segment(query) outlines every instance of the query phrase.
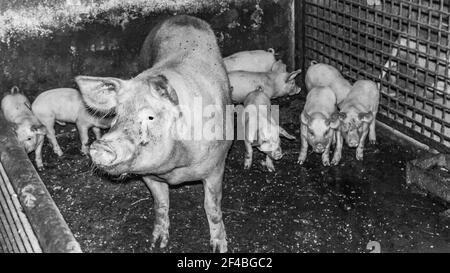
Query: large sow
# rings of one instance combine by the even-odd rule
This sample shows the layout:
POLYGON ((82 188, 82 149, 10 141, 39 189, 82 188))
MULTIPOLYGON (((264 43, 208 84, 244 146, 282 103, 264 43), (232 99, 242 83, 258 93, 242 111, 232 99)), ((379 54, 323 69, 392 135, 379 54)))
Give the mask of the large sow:
MULTIPOLYGON (((227 252, 226 234, 221 212, 222 184, 226 156, 231 145, 231 141, 218 139, 190 139, 177 137, 177 128, 194 127, 187 119, 193 110, 200 111, 213 104, 219 112, 225 113, 225 105, 231 104, 229 83, 214 33, 206 22, 190 16, 177 16, 168 19, 151 31, 144 44, 142 52, 148 52, 151 68, 129 80, 82 76, 75 78, 86 104, 95 111, 108 112, 114 111, 116 115, 110 131, 90 146, 90 154, 94 163, 101 169, 113 175, 121 175, 130 173, 142 175, 143 179, 154 197, 155 219, 153 234, 153 245, 159 241, 162 248, 167 245, 169 236, 169 186, 185 182, 202 180, 204 187, 204 204, 210 228, 211 244, 214 251, 227 252), (195 101, 201 100, 200 109, 192 109, 195 101)), ((217 115, 204 115, 203 124, 217 121, 217 115)), ((221 116, 220 123, 225 124, 225 115, 221 116)))

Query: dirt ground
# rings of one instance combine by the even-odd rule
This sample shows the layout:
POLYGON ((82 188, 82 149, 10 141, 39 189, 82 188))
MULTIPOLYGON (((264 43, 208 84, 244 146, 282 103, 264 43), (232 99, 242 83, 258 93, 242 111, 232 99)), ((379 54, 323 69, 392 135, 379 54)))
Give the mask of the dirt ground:
MULTIPOLYGON (((260 163, 265 157, 256 151, 253 167, 248 171, 243 171, 244 147, 242 141, 235 142, 228 158, 225 175, 222 205, 230 252, 367 252, 366 247, 371 240, 381 243, 381 252, 450 252, 450 220, 440 215, 449 206, 406 187, 405 178, 405 163, 419 155, 415 148, 403 146, 380 134, 378 144, 367 148, 363 162, 356 161, 354 155, 355 151, 345 147, 341 164, 336 167, 322 167, 319 155, 310 154, 304 166, 296 165, 300 142, 283 140, 282 146, 286 154, 281 161, 276 162, 277 173, 268 173, 260 163)), ((52 153, 49 144, 45 146, 44 159, 47 169, 40 174, 82 248, 86 252, 209 252, 209 229, 203 206, 203 186, 197 182, 171 189, 170 228, 170 242, 166 249, 151 249, 151 236, 154 217, 152 196, 143 183, 137 178, 126 181, 111 180, 91 172, 90 160, 80 154, 78 137, 74 126, 58 127, 60 145, 65 152, 64 158, 58 158, 52 153)), ((303 105, 302 99, 292 98, 279 101, 281 112, 281 123, 290 132, 299 135, 298 115, 303 105)))

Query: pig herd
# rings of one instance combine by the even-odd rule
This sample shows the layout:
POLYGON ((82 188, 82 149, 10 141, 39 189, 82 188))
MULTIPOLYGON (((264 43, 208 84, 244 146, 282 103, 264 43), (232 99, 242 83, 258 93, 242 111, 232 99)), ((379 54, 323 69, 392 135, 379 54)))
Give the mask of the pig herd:
MULTIPOLYGON (((169 238, 169 186, 191 181, 203 181, 205 194, 204 205, 208 220, 213 251, 227 252, 227 244, 221 209, 222 185, 225 161, 233 140, 182 140, 174 138, 172 132, 176 126, 188 126, 185 120, 186 113, 182 105, 193 105, 193 99, 200 97, 204 106, 213 104, 221 110, 232 104, 243 104, 245 108, 254 105, 270 106, 273 98, 301 93, 294 80, 302 71, 288 72, 284 63, 276 60, 274 49, 239 52, 222 59, 213 31, 207 23, 194 17, 179 15, 166 20, 152 30, 145 40, 140 57, 145 64, 145 71, 130 80, 107 77, 78 76, 75 80, 80 91, 65 87, 42 92, 32 103, 15 87, 2 100, 1 107, 5 117, 14 127, 19 142, 28 153, 35 151, 36 166, 43 171, 42 148, 46 136, 58 157, 64 155, 55 136, 54 124, 76 123, 81 142, 81 152, 90 156, 94 164, 100 169, 112 175, 140 174, 154 197, 155 219, 152 237, 153 245, 166 246, 169 238), (92 127, 97 140, 88 147, 88 131, 92 127), (109 129, 107 133, 101 136, 101 129, 109 129)), ((337 165, 341 159, 343 144, 356 148, 356 159, 362 160, 366 137, 372 143, 376 142, 375 123, 379 100, 379 90, 374 82, 365 80, 358 81, 352 85, 333 66, 313 62, 306 73, 305 81, 308 91, 307 100, 301 115, 301 150, 297 163, 304 164, 310 145, 315 153, 322 153, 322 162, 324 166, 337 165), (329 154, 332 146, 336 147, 331 160, 329 154)), ((258 118, 266 120, 275 130, 243 121, 246 125, 245 142, 246 152, 244 168, 251 168, 254 145, 267 155, 265 165, 269 171, 275 171, 272 160, 280 160, 282 156, 279 135, 294 140, 293 136, 277 125, 270 112, 258 112, 258 118)))

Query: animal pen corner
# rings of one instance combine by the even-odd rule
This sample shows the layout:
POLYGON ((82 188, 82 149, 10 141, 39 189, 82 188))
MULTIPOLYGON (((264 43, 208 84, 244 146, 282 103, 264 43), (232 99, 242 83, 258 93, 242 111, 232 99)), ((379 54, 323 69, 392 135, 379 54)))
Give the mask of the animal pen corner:
POLYGON ((304 71, 312 60, 330 64, 341 70, 345 77, 353 81, 365 78, 378 82, 381 90, 381 98, 378 119, 383 123, 439 151, 446 153, 450 152, 450 75, 448 59, 450 55, 450 13, 449 2, 441 0, 307 0, 296 2, 297 30, 297 62, 304 71))

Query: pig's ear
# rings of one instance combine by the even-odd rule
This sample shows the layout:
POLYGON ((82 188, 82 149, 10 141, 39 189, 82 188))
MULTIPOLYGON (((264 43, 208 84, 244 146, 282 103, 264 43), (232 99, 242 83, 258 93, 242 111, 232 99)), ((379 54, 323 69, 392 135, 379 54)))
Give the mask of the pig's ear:
POLYGON ((339 127, 340 123, 340 116, 339 112, 336 112, 332 114, 329 120, 330 128, 335 129, 337 129, 339 127))
POLYGON ((305 125, 309 125, 309 124, 311 120, 310 116, 306 113, 302 113, 301 116, 301 123, 305 125))
POLYGON ((287 69, 286 64, 283 63, 282 60, 279 60, 275 62, 272 66, 271 71, 274 72, 287 72, 287 69))
POLYGON ((359 119, 363 122, 368 123, 372 122, 374 117, 372 112, 370 111, 366 113, 360 113, 358 116, 359 119))
POLYGON ((286 82, 289 82, 294 80, 302 71, 301 69, 294 71, 290 73, 286 79, 286 82))
POLYGON ((46 127, 43 125, 32 125, 31 129, 32 131, 33 132, 34 132, 39 135, 46 135, 47 133, 46 127))
POLYGON ((160 96, 164 98, 169 100, 172 104, 177 105, 179 105, 179 100, 177 94, 175 90, 169 83, 168 79, 163 75, 159 75, 151 78, 147 81, 153 86, 160 96))
POLYGON ((290 134, 284 129, 280 126, 279 127, 279 134, 287 139, 292 140, 296 140, 296 137, 290 134))
POLYGON ((87 76, 77 76, 75 80, 81 92, 83 98, 88 107, 101 112, 108 113, 113 112, 117 104, 117 95, 124 85, 124 81, 116 78, 93 77, 87 76))

